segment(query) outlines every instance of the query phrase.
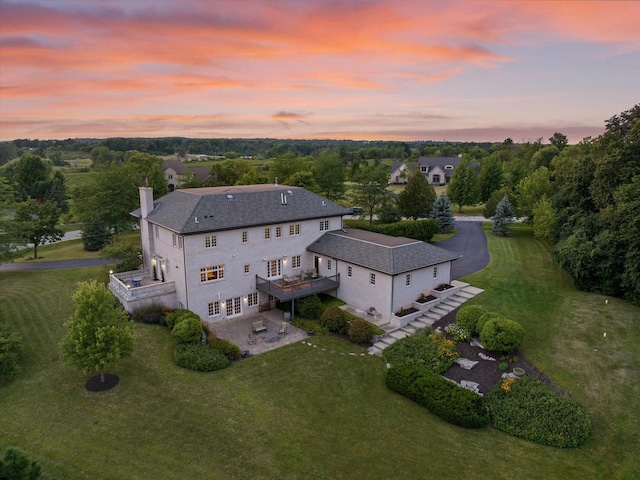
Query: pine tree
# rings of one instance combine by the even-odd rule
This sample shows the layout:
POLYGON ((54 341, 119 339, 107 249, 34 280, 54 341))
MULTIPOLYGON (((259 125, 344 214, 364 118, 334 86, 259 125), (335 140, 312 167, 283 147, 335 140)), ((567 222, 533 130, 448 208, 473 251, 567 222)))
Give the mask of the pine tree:
POLYGON ((428 216, 431 207, 436 199, 436 195, 434 187, 427 180, 420 170, 417 170, 409 179, 405 188, 398 196, 398 206, 400 213, 403 217, 415 219, 424 218, 428 216))
POLYGON ((493 233, 499 236, 508 236, 511 228, 511 223, 513 220, 514 210, 506 195, 497 205, 495 214, 492 218, 493 223, 492 230, 493 233))
POLYGON ((430 217, 437 221, 439 228, 439 233, 449 233, 453 231, 455 222, 451 210, 451 202, 443 192, 433 204, 430 217))

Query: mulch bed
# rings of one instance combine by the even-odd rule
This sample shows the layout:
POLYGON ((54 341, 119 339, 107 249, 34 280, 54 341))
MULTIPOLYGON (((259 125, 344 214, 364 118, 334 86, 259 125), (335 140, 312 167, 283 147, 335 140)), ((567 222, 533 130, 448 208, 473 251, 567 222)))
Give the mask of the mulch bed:
POLYGON ((106 391, 116 386, 119 382, 119 378, 117 375, 109 374, 104 374, 104 382, 100 382, 100 375, 96 375, 88 380, 85 386, 86 390, 93 392, 99 392, 106 391))
MULTIPOLYGON (((479 347, 471 346, 469 342, 460 342, 455 344, 460 352, 460 357, 480 362, 470 370, 464 369, 455 363, 442 375, 459 383, 462 380, 468 380, 479 384, 479 391, 485 395, 490 391, 492 387, 500 382, 502 374, 512 372, 514 367, 520 367, 524 369, 527 376, 534 377, 549 385, 561 395, 568 396, 544 374, 528 361, 517 351, 509 357, 518 357, 517 361, 509 364, 509 368, 504 372, 499 370, 498 365, 507 360, 501 360, 503 354, 486 350, 479 347), (481 352, 496 359, 496 361, 485 360, 477 355, 481 352)), ((433 324, 433 329, 440 327, 445 335, 451 338, 444 330, 445 326, 455 322, 456 309, 433 324)))

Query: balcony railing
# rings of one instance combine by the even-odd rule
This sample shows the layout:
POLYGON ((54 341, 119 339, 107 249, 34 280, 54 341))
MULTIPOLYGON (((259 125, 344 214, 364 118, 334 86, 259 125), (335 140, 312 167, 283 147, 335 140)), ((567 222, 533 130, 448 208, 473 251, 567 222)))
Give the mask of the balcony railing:
POLYGON ((174 293, 176 290, 174 281, 168 281, 164 282, 151 280, 148 269, 139 269, 141 270, 110 274, 110 278, 109 287, 113 293, 123 300, 128 302, 174 293))
POLYGON ((290 280, 281 279, 271 280, 264 279, 256 275, 256 288, 261 291, 269 294, 281 301, 287 301, 312 295, 336 290, 340 285, 339 274, 331 277, 322 277, 314 278, 308 277, 303 279, 297 278, 290 280))

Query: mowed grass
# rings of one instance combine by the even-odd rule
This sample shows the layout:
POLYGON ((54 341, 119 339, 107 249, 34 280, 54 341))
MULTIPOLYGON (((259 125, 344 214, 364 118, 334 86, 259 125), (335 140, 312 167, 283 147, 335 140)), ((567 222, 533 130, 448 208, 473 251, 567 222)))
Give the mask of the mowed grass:
POLYGON ((83 239, 74 239, 38 246, 38 259, 33 259, 33 247, 24 249, 21 253, 25 253, 13 261, 17 262, 43 262, 65 260, 91 258, 100 258, 99 252, 91 252, 84 250, 83 239))
POLYGON ((487 291, 473 300, 521 321, 527 332, 524 353, 588 410, 594 423, 593 434, 586 444, 574 449, 555 449, 530 443, 490 429, 469 430, 449 425, 412 402, 388 390, 384 384, 385 368, 383 360, 332 337, 311 338, 316 348, 300 343, 238 362, 223 371, 201 374, 176 367, 172 361, 173 341, 165 328, 139 325, 135 327, 137 347, 133 355, 108 371, 120 375, 120 384, 109 392, 90 394, 83 389, 88 376, 63 365, 56 348, 64 333, 62 323, 72 312, 71 295, 77 281, 94 278, 107 279, 106 268, 0 274, 0 317, 24 336, 25 349, 20 378, 0 389, 0 450, 14 444, 28 451, 42 464, 46 478, 69 479, 341 479, 488 478, 500 479, 577 478, 638 478, 639 358, 638 309, 616 299, 604 305, 604 297, 575 291, 564 273, 551 264, 548 246, 532 239, 526 228, 507 240, 489 236, 492 259, 488 268, 468 279, 487 291), (609 330, 605 340, 600 331, 603 324, 609 330))

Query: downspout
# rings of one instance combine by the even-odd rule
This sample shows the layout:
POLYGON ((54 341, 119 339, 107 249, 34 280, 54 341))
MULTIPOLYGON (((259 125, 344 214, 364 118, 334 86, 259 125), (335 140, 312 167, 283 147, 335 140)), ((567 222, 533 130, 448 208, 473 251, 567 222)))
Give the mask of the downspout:
POLYGON ((395 277, 393 274, 391 277, 392 281, 391 290, 391 298, 390 307, 391 309, 389 317, 391 320, 391 315, 393 315, 394 307, 393 308, 394 302, 394 291, 395 281, 395 277))
POLYGON ((183 271, 185 288, 186 302, 185 308, 189 310, 189 300, 188 289, 187 276, 186 271, 187 273, 186 254, 186 242, 183 235, 183 271))

